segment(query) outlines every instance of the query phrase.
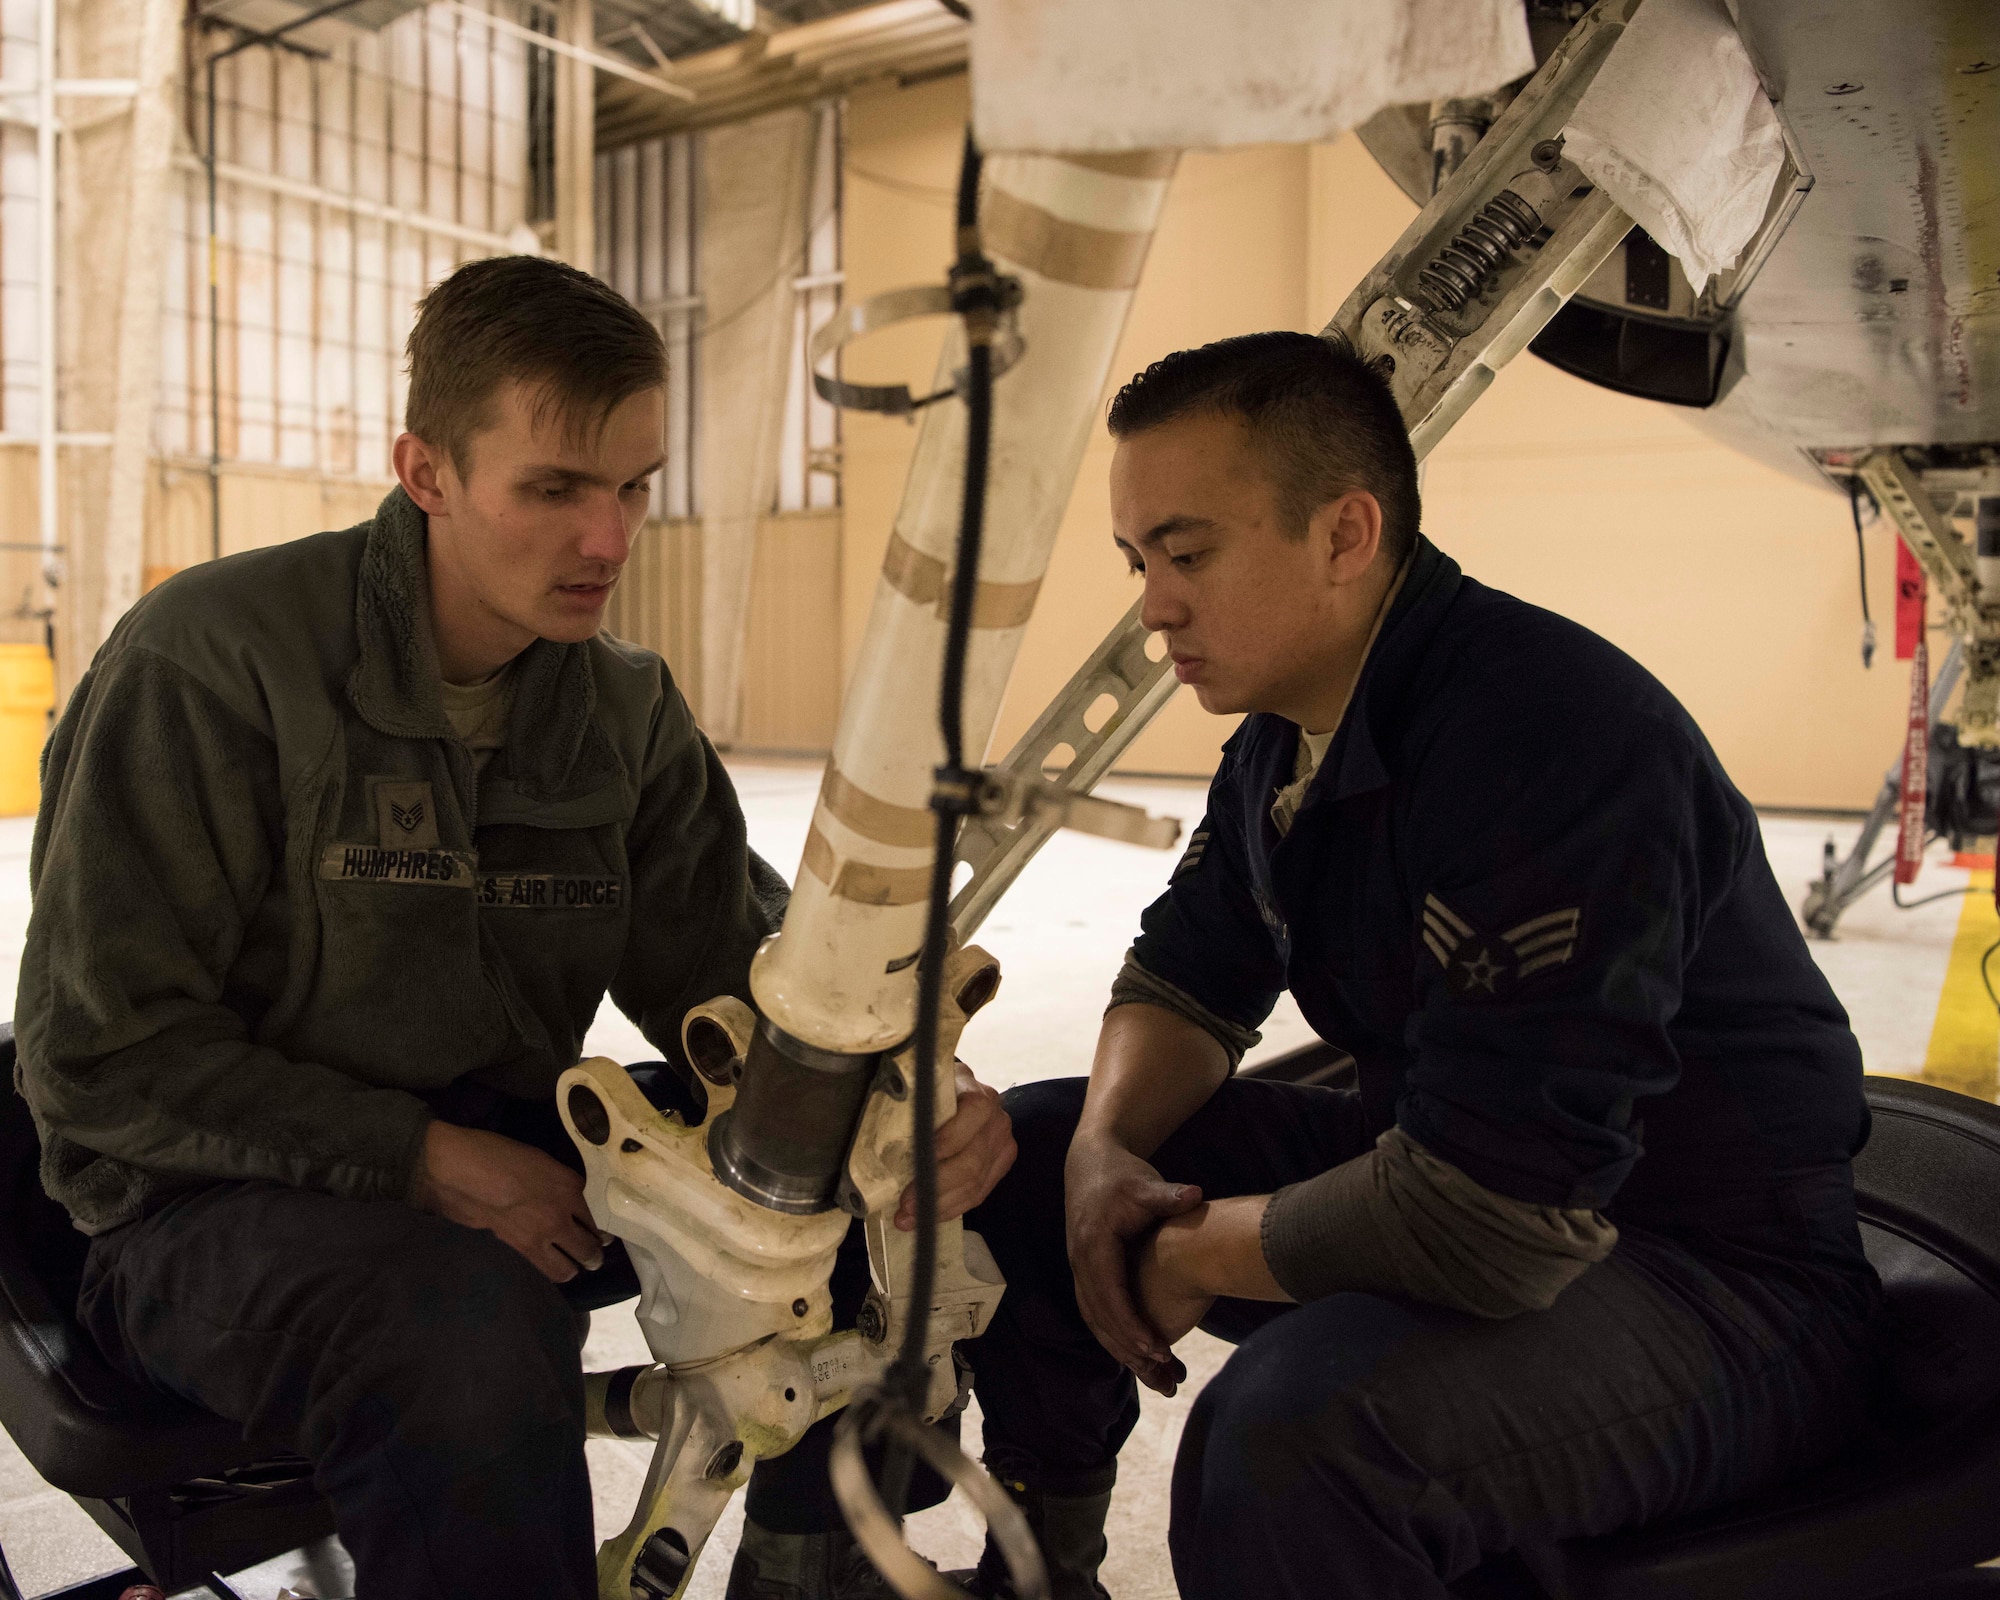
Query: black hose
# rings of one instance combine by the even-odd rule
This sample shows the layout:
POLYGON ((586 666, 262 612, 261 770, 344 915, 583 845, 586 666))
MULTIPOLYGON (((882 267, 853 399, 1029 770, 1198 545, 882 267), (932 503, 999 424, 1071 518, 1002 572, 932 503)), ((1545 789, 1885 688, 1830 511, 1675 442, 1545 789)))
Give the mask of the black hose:
MULTIPOLYGON (((975 809, 979 774, 964 767, 963 708, 966 668, 982 546, 992 415, 992 339, 1001 306, 998 278, 980 247, 977 210, 982 158, 968 131, 957 196, 957 258, 951 272, 954 310, 966 321, 969 358, 963 387, 968 416, 963 494, 939 693, 938 720, 946 760, 937 770, 931 806, 935 815, 935 851, 919 973, 913 1096, 915 1233, 910 1286, 910 1318, 886 1387, 905 1406, 920 1415, 931 1379, 926 1357, 937 1266, 936 1070, 955 850, 960 820, 975 809)), ((891 1448, 884 1465, 882 1496, 892 1515, 902 1514, 912 1462, 906 1449, 891 1448)))
POLYGON ((1862 487, 1860 478, 1857 474, 1849 477, 1850 508, 1856 540, 1859 575, 1860 602, 1864 625, 1862 635, 1861 652, 1864 669, 1871 669, 1876 647, 1876 632, 1871 615, 1868 589, 1866 552, 1859 504, 1862 487))
MULTIPOLYGON (((1891 900, 1897 909, 1907 911, 1944 900, 1961 897, 1976 892, 1975 886, 1967 886, 1940 891, 1912 901, 1904 901, 1899 894, 1900 885, 1891 877, 1891 900)), ((1982 886, 1977 892, 1983 892, 1982 886)))

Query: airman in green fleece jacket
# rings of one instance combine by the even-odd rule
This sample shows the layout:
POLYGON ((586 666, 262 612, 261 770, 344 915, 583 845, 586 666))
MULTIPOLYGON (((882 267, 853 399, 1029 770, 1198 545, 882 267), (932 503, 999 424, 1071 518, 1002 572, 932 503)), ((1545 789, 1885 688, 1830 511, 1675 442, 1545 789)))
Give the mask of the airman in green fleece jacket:
POLYGON ((750 957, 782 908, 784 885, 751 853, 731 783, 658 657, 602 634, 602 612, 645 519, 664 434, 664 351, 653 327, 603 284, 557 262, 515 256, 463 266, 426 298, 410 341, 409 428, 393 447, 399 484, 370 523, 227 559, 174 577, 131 610, 80 684, 50 743, 31 868, 35 897, 17 1007, 20 1081, 43 1134, 44 1184, 91 1236, 77 1316, 112 1363, 312 1460, 366 1600, 594 1600, 596 1586, 576 1312, 636 1293, 631 1266, 594 1224, 552 1096, 606 992, 671 1059, 685 1008, 722 992, 745 994, 750 957))
POLYGON ((784 895, 773 874, 759 903, 734 790, 658 656, 602 635, 575 644, 538 639, 515 660, 505 741, 482 771, 447 719, 425 606, 425 518, 399 487, 368 523, 194 568, 151 593, 125 618, 78 688, 51 742, 30 871, 36 893, 17 1012, 25 1086, 44 1134, 44 1186, 93 1234, 133 1220, 173 1193, 218 1179, 266 1180, 360 1200, 408 1198, 434 1095, 468 1078, 510 1097, 550 1099, 607 991, 663 1053, 672 1053, 685 1009, 718 993, 744 994, 749 961, 784 895))

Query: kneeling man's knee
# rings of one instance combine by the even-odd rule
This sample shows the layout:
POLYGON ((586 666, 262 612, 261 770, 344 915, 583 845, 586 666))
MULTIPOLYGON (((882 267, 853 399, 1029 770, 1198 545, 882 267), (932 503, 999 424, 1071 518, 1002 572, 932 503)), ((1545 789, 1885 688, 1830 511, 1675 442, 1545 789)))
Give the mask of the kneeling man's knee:
POLYGON ((1353 1294, 1279 1317, 1248 1339, 1196 1399, 1185 1429, 1173 1477, 1171 1545, 1182 1592, 1193 1600, 1233 1593, 1244 1574, 1286 1569, 1379 1573, 1420 1557, 1405 1511, 1424 1492, 1424 1475, 1399 1445, 1368 1382, 1375 1368, 1395 1346, 1408 1312, 1391 1302, 1353 1294))
POLYGON ((573 1312, 553 1284, 493 1235, 426 1218, 433 1225, 414 1230, 399 1260, 385 1263, 377 1303, 356 1305, 353 1388, 394 1408, 396 1430, 459 1435, 475 1450, 494 1448, 504 1436, 523 1432, 582 1436, 583 1382, 573 1312))

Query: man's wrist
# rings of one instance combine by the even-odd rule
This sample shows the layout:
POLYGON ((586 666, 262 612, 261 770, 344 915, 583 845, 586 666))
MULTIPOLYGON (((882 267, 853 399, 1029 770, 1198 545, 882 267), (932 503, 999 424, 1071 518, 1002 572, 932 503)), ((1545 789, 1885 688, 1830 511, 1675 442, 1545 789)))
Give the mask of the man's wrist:
POLYGON ((440 1124, 427 1112, 419 1121, 412 1140, 407 1161, 408 1174, 404 1189, 405 1202, 417 1210, 435 1211, 437 1195, 431 1172, 430 1156, 434 1129, 440 1124))
POLYGON ((1117 1136, 1108 1126, 1080 1124, 1072 1135, 1065 1166, 1079 1160, 1087 1161, 1105 1154, 1133 1154, 1128 1144, 1117 1136))
POLYGON ((1278 1285, 1265 1260, 1261 1240, 1261 1220, 1270 1196, 1241 1197, 1206 1203, 1186 1215, 1163 1224, 1155 1238, 1162 1267, 1193 1290, 1213 1296, 1267 1300, 1289 1298, 1278 1285))

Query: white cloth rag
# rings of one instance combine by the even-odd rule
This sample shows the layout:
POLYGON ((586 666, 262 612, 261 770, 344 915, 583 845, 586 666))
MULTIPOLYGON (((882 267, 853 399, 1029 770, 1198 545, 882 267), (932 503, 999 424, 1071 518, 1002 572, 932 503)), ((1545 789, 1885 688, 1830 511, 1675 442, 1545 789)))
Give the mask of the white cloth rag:
POLYGON ((1206 147, 1331 139, 1388 105, 1487 92, 1534 70, 1522 0, 988 0, 975 6, 971 50, 975 129, 984 149, 1056 152, 1206 147))
POLYGON ((1697 292, 1713 274, 1734 264, 1761 224, 1785 159, 1780 123, 1722 0, 1645 0, 1584 93, 1566 130, 1565 153, 1667 251, 1678 258, 1697 292))

